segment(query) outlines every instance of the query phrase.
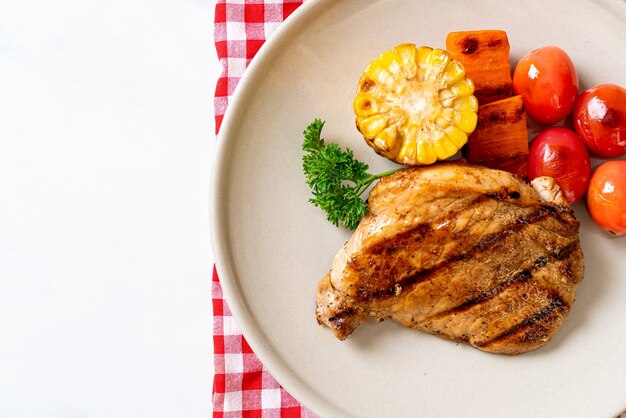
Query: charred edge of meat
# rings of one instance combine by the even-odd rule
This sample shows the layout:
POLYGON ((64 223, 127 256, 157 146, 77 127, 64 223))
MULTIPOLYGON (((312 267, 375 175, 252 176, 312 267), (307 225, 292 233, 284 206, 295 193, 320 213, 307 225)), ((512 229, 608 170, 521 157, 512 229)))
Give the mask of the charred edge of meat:
POLYGON ((507 201, 510 199, 516 200, 520 198, 521 194, 516 190, 512 190, 507 188, 503 188, 499 191, 490 192, 485 194, 486 197, 499 201, 507 201))
MULTIPOLYGON (((403 289, 428 280, 435 273, 446 268, 452 263, 466 260, 485 250, 499 242, 507 236, 512 234, 527 225, 534 224, 551 215, 557 215, 556 218, 561 219, 556 209, 550 206, 540 206, 528 215, 517 218, 514 223, 501 231, 488 236, 469 249, 453 255, 431 268, 420 271, 388 286, 384 289, 369 291, 364 288, 359 288, 356 293, 356 300, 366 300, 372 298, 381 298, 394 296, 398 285, 403 289)), ((388 243, 382 248, 387 248, 388 243)), ((574 247, 567 251, 573 251, 574 247)))
POLYGON ((341 294, 340 300, 328 302, 319 299, 320 294, 318 288, 318 299, 316 303, 316 316, 318 324, 324 324, 331 328, 338 339, 345 340, 359 325, 367 316, 363 310, 357 306, 351 305, 345 296, 335 288, 330 280, 330 276, 328 274, 321 280, 325 287, 324 292, 326 294, 330 293, 341 294), (327 315, 332 312, 332 316, 327 315))
POLYGON ((336 325, 340 325, 344 323, 348 319, 355 315, 356 311, 352 308, 348 308, 336 313, 333 317, 327 318, 329 319, 327 320, 336 325))
POLYGON ((531 327, 538 327, 523 338, 525 344, 533 344, 547 337, 549 333, 547 325, 540 322, 556 311, 558 313, 567 313, 571 308, 559 295, 553 294, 548 304, 541 310, 529 316, 523 321, 487 341, 477 342, 473 344, 480 348, 486 348, 490 345, 519 333, 531 327), (546 332, 541 332, 541 328, 546 328, 546 332))
MULTIPOLYGON (((540 206, 547 214, 551 215, 561 223, 569 225, 572 229, 576 234, 579 228, 579 223, 576 218, 572 216, 572 211, 571 207, 567 206, 561 206, 550 204, 543 204, 540 206)), ((509 203, 513 203, 510 200, 509 203)))
POLYGON ((345 340, 358 326, 363 319, 357 310, 349 307, 348 308, 338 311, 331 317, 326 317, 320 316, 319 310, 317 313, 317 321, 320 325, 325 324, 332 329, 336 337, 340 340, 345 340))

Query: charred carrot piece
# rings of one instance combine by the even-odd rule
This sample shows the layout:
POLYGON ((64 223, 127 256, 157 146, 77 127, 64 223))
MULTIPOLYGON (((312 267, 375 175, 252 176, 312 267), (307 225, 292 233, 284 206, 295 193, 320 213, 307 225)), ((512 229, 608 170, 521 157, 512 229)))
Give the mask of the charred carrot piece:
POLYGON ((481 164, 486 167, 506 171, 515 174, 524 179, 528 182, 528 155, 522 154, 518 154, 518 155, 487 161, 481 164))
POLYGON ((513 92, 509 55, 510 46, 506 32, 499 30, 479 30, 475 31, 452 32, 448 34, 446 41, 446 48, 452 57, 462 63, 466 70, 466 74, 474 83, 476 96, 480 105, 500 100, 512 96, 513 92))
POLYGON ((464 153, 468 162, 508 171, 527 178, 527 162, 529 150, 526 117, 520 95, 509 98, 487 104, 479 107, 477 125, 476 129, 469 137, 464 153))

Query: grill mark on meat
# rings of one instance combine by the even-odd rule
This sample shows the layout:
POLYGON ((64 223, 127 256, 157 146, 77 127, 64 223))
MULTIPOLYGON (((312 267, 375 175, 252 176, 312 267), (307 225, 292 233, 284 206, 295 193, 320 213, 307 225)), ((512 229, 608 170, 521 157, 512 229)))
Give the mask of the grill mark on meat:
MULTIPOLYGON (((542 255, 533 262, 531 268, 525 269, 515 274, 496 286, 482 293, 474 298, 463 303, 453 308, 444 311, 425 319, 426 321, 437 320, 449 315, 457 314, 470 309, 477 305, 488 301, 496 297, 506 289, 512 285, 517 283, 524 282, 532 278, 535 271, 544 267, 549 263, 550 259, 547 255, 542 255)), ((555 250, 548 254, 552 259, 561 261, 567 259, 578 246, 578 242, 574 242, 555 250)), ((561 272, 568 281, 572 279, 573 274, 568 268, 562 268, 561 272)))
POLYGON ((424 319, 427 321, 440 319, 446 316, 460 313, 469 309, 479 304, 494 298, 510 286, 514 284, 526 281, 533 277, 531 269, 526 269, 512 276, 502 283, 486 291, 474 298, 455 307, 439 313, 431 317, 424 319))
POLYGON ((429 233, 433 231, 429 223, 421 223, 407 231, 400 234, 396 235, 389 239, 380 242, 372 246, 368 249, 367 253, 373 255, 380 255, 384 253, 390 253, 401 246, 402 243, 408 240, 415 241, 419 241, 429 233))
POLYGON ((329 321, 334 323, 336 324, 340 324, 344 322, 348 317, 352 317, 356 312, 353 308, 347 308, 343 310, 338 312, 332 317, 328 318, 329 321))
POLYGON ((474 257, 479 253, 485 250, 499 242, 507 236, 512 234, 524 227, 538 222, 556 212, 551 206, 540 206, 528 215, 516 218, 514 223, 510 224, 505 228, 499 232, 490 235, 468 250, 462 250, 457 254, 452 255, 447 259, 443 259, 436 265, 431 268, 419 271, 383 289, 370 291, 362 286, 357 290, 356 295, 357 299, 383 298, 395 295, 396 289, 396 284, 405 289, 428 280, 436 273, 444 269, 449 268, 452 263, 461 262, 474 257))
POLYGON ((468 201, 466 205, 455 210, 448 212, 443 216, 432 221, 421 223, 404 232, 377 243, 368 248, 364 253, 366 255, 379 255, 389 251, 389 248, 401 248, 404 242, 418 242, 429 234, 433 232, 431 224, 435 222, 441 224, 446 222, 456 217, 458 213, 475 207, 494 198, 493 193, 479 194, 477 197, 468 201))
MULTIPOLYGON (((490 200, 495 200, 502 201, 509 195, 509 191, 504 189, 501 191, 477 195, 477 197, 468 201, 466 205, 455 210, 445 213, 445 215, 432 221, 421 223, 404 232, 377 243, 368 248, 364 253, 367 255, 379 255, 389 251, 389 248, 399 248, 403 242, 415 242, 420 240, 433 232, 431 224, 434 223, 442 224, 456 217, 458 213, 475 207, 490 200)), ((519 196, 513 198, 518 200, 519 196)))
POLYGON ((568 312, 571 307, 559 296, 554 293, 551 297, 550 302, 542 309, 529 316, 523 321, 516 325, 506 330, 487 341, 475 342, 474 345, 481 348, 484 348, 497 342, 505 339, 525 330, 530 327, 534 326, 538 327, 538 329, 526 336, 524 342, 528 343, 532 343, 542 338, 545 338, 545 333, 541 332, 541 327, 548 325, 541 323, 552 314, 555 313, 568 312))
POLYGON ((560 249, 553 251, 551 255, 557 260, 565 260, 569 258, 573 251, 577 248, 578 244, 578 242, 573 242, 568 245, 560 249))
MULTIPOLYGON (((572 223, 569 215, 550 205, 537 205, 534 212, 516 218, 512 229, 503 224, 504 230, 501 235, 495 234, 480 242, 468 252, 462 248, 452 259, 439 260, 439 256, 431 252, 430 256, 438 260, 421 272, 412 273, 407 271, 408 277, 398 280, 398 269, 402 270, 401 264, 396 262, 378 271, 368 271, 371 261, 371 256, 390 255, 403 250, 420 245, 424 239, 432 238, 436 228, 429 222, 421 223, 402 233, 397 234, 390 238, 380 241, 363 251, 360 257, 349 260, 348 263, 353 270, 366 272, 363 276, 359 286, 352 295, 358 300, 365 299, 371 297, 383 297, 390 296, 396 293, 397 284, 404 287, 426 280, 426 276, 441 263, 467 260, 480 251, 520 229, 524 225, 535 223, 546 217, 551 215, 575 235, 579 226, 577 222, 572 223)), ((459 213, 470 210, 475 210, 483 204, 490 201, 500 202, 528 211, 528 206, 519 201, 521 196, 516 190, 502 187, 502 189, 479 195, 475 198, 470 200, 462 207, 447 213, 431 222, 437 225, 445 225, 457 218, 459 213)), ((450 231, 453 238, 456 238, 457 233, 450 231)), ((444 248, 439 246, 439 251, 444 248)), ((401 261, 401 255, 397 261, 401 261)))
MULTIPOLYGON (((432 221, 419 224, 404 232, 377 243, 368 248, 364 253, 367 255, 379 255, 385 253, 389 253, 398 248, 402 248, 402 243, 410 241, 412 242, 419 241, 433 231, 431 224, 434 223, 442 224, 455 218, 458 213, 477 206, 490 200, 502 201, 523 209, 528 207, 519 203, 515 202, 521 197, 518 191, 505 188, 496 192, 492 192, 479 195, 476 199, 469 201, 467 205, 452 212, 448 212, 443 216, 432 221)), ((561 209, 548 205, 540 205, 538 210, 542 212, 544 217, 548 215, 552 215, 561 222, 571 224, 571 219, 564 219, 564 213, 561 209)), ((578 228, 578 223, 571 226, 574 233, 578 228)), ((524 222, 524 218, 519 218, 520 223, 524 222)))

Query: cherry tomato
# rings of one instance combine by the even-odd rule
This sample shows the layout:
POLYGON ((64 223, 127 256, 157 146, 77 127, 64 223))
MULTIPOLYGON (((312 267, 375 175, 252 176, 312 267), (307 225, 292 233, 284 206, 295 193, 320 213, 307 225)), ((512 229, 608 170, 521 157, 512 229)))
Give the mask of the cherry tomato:
POLYGON ((604 163, 597 167, 592 176, 587 197, 587 208, 592 218, 597 225, 613 235, 622 235, 626 234, 626 161, 622 160, 612 160, 604 163))
POLYGON ((612 158, 626 155, 626 89, 614 84, 601 84, 582 93, 576 102, 573 114, 575 129, 593 155, 603 158, 612 158))
POLYGON ((545 124, 553 124, 565 118, 572 110, 578 94, 579 82, 576 70, 570 58, 562 49, 552 46, 546 46, 532 51, 520 59, 515 68, 513 78, 513 86, 515 94, 521 95, 527 114, 535 120, 545 124))
POLYGON ((573 203, 579 200, 586 192, 590 179, 590 159, 586 147, 574 132, 568 129, 560 127, 552 127, 544 130, 531 142, 529 154, 529 176, 530 180, 540 176, 548 176, 553 177, 561 189, 568 203, 573 203))

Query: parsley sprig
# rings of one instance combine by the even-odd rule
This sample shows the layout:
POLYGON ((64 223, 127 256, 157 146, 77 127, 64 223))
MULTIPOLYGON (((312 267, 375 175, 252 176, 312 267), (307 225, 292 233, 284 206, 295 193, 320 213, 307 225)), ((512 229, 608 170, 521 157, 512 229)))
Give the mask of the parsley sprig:
POLYGON ((396 169, 374 175, 367 173, 369 166, 361 161, 356 160, 351 150, 342 150, 337 144, 331 143, 326 144, 321 137, 321 132, 325 122, 316 118, 305 130, 302 148, 305 153, 303 157, 303 169, 307 183, 311 189, 314 196, 309 201, 326 212, 328 221, 337 226, 341 223, 347 228, 354 230, 368 210, 366 202, 360 197, 374 181, 400 170, 396 169))

